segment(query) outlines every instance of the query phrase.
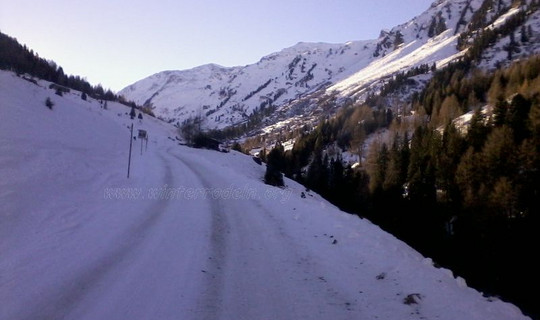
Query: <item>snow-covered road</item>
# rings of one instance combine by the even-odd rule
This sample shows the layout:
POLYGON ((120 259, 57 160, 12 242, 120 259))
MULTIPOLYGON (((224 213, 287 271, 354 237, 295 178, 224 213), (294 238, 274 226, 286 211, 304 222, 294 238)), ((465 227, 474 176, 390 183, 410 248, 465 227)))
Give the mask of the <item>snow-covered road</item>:
MULTIPOLYGON (((336 318, 347 319, 352 311, 350 306, 354 298, 342 293, 338 284, 330 284, 324 277, 325 273, 306 249, 299 246, 262 200, 281 201, 278 197, 262 196, 238 183, 232 172, 216 168, 214 161, 207 161, 195 153, 175 147, 159 148, 153 152, 148 152, 138 165, 135 174, 143 177, 128 187, 112 187, 101 193, 99 189, 67 190, 61 195, 63 201, 73 203, 73 209, 92 216, 70 214, 69 209, 61 213, 70 219, 52 219, 39 227, 34 225, 20 226, 13 241, 18 242, 5 254, 11 260, 2 278, 3 319, 241 319, 336 318), (106 198, 80 203, 81 193, 98 195, 106 198), (111 192, 128 189, 137 191, 128 199, 111 192), (164 190, 173 190, 177 193, 165 194, 164 190)), ((58 212, 55 198, 43 203, 39 209, 58 212)))
POLYGON ((150 118, 134 125, 150 132, 148 147, 141 156, 139 140, 135 141, 130 179, 126 179, 130 119, 124 106, 112 103, 104 110, 97 101, 83 101, 76 92, 57 97, 44 82, 37 85, 0 70, 0 263, 0 320, 27 319, 455 319, 526 319, 515 306, 493 298, 486 298, 448 270, 435 268, 431 261, 368 221, 342 212, 317 195, 288 179, 284 190, 261 183, 265 168, 240 153, 197 150, 177 145, 174 129, 150 118), (48 95, 56 102, 53 110, 46 109, 43 102, 48 95))
MULTIPOLYGON (((262 200, 259 193, 244 194, 244 199, 225 199, 217 197, 210 202, 210 226, 208 262, 202 271, 206 275, 203 313, 211 318, 226 319, 318 319, 330 317, 346 319, 352 316, 348 301, 354 301, 354 297, 348 297, 340 294, 339 283, 328 284, 323 276, 326 272, 316 261, 308 250, 299 245, 280 220, 272 211, 277 205, 270 206, 262 200)), ((209 163, 186 157, 175 155, 198 180, 205 190, 235 190, 243 187, 233 182, 242 178, 231 179, 231 172, 222 173, 209 163)), ((280 202, 278 197, 272 197, 274 201, 280 202)))

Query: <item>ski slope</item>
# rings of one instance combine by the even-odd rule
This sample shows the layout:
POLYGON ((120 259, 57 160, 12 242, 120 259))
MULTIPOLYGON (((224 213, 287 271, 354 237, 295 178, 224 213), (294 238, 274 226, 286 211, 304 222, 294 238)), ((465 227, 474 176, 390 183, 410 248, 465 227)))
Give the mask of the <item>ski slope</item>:
POLYGON ((0 70, 0 259, 0 319, 452 319, 528 319, 513 305, 494 298, 486 298, 448 270, 435 268, 431 261, 368 221, 342 212, 312 192, 302 199, 303 187, 288 179, 284 189, 267 186, 261 182, 265 168, 243 154, 191 149, 178 145, 173 128, 148 117, 133 122, 136 129, 146 129, 149 133, 148 149, 141 152, 140 140, 134 141, 130 180, 126 178, 129 143, 129 108, 110 102, 106 111, 95 101, 82 101, 76 91, 57 97, 43 80, 37 85, 0 70), (55 104, 52 111, 45 107, 45 97, 51 97, 55 104))

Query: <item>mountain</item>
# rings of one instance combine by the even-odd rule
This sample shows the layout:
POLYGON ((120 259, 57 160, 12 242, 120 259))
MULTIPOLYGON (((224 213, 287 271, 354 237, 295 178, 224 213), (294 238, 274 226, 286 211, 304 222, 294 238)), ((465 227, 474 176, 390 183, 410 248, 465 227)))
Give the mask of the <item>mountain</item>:
MULTIPOLYGON (((399 72, 404 72, 423 66, 440 68, 461 57, 469 51, 471 43, 487 30, 499 28, 516 16, 533 7, 533 1, 494 0, 438 0, 420 15, 405 23, 381 32, 378 39, 363 41, 352 41, 344 44, 302 43, 264 57, 257 63, 241 67, 223 67, 211 64, 182 71, 164 71, 141 80, 120 91, 121 95, 138 103, 153 107, 156 115, 172 123, 181 123, 189 118, 200 117, 205 118, 205 127, 209 129, 222 128, 247 122, 251 116, 261 114, 264 119, 259 127, 297 116, 314 119, 318 117, 321 111, 317 103, 324 96, 337 97, 336 105, 348 101, 363 101, 369 94, 378 92, 384 84, 399 72)), ((515 40, 509 35, 497 39, 481 52, 481 68, 494 68, 509 60, 507 52, 510 43, 515 40)), ((536 33, 540 32, 539 14, 537 10, 527 13, 525 20, 515 27, 514 34, 519 38, 521 30, 516 27, 523 26, 537 38, 536 33)), ((540 52, 540 41, 531 41, 518 47, 510 60, 540 52)), ((427 71, 427 76, 420 77, 416 91, 420 90, 430 76, 427 71)))
POLYGON ((322 319, 439 319, 508 320, 527 319, 516 306, 468 287, 464 279, 443 268, 367 220, 342 212, 315 193, 287 178, 285 189, 271 187, 262 183, 265 168, 241 153, 191 149, 170 138, 175 132, 174 127, 150 117, 134 120, 129 117, 129 107, 110 101, 107 105, 91 97, 83 101, 81 92, 73 90, 58 95, 50 82, 1 70, 0 75, 0 115, 0 177, 0 275, 0 319, 322 319), (129 132, 132 127, 148 131, 149 141, 134 140, 129 132), (126 178, 128 157, 131 161, 131 176, 126 178))
POLYGON ((242 67, 227 68, 214 65, 205 65, 190 70, 161 72, 121 90, 120 94, 140 104, 152 104, 157 115, 175 122, 181 122, 186 119, 201 114, 207 117, 207 128, 230 126, 245 121, 250 114, 271 105, 283 105, 307 93, 315 91, 349 75, 349 70, 356 70, 355 64, 373 59, 371 50, 367 49, 374 45, 372 41, 363 41, 344 44, 300 43, 292 47, 262 58, 258 63, 242 67))

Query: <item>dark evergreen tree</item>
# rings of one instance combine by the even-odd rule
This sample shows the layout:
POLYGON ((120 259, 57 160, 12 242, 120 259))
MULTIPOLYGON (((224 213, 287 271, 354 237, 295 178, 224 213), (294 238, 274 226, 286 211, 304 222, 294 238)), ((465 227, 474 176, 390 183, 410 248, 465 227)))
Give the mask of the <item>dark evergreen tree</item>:
POLYGON ((458 204, 461 200, 459 189, 456 182, 456 173, 459 162, 465 150, 465 140, 453 124, 448 124, 445 128, 442 138, 440 151, 437 155, 438 159, 437 168, 437 186, 442 190, 443 196, 443 201, 452 203, 453 204, 458 204))
POLYGON ((350 200, 347 199, 350 195, 346 188, 346 177, 345 169, 343 166, 342 160, 339 155, 336 159, 331 158, 329 166, 328 195, 329 199, 335 202, 339 207, 345 206, 350 200))
POLYGON ((319 193, 323 194, 327 191, 328 173, 328 168, 324 161, 321 153, 316 150, 313 155, 313 158, 308 168, 306 182, 309 188, 319 193))
POLYGON ((520 39, 522 43, 525 43, 529 41, 529 38, 527 30, 525 26, 526 25, 523 25, 520 31, 521 37, 520 39))
POLYGON ((518 53, 519 51, 517 42, 515 40, 515 36, 513 32, 512 32, 508 35, 510 35, 510 41, 505 47, 506 52, 507 50, 507 58, 508 60, 512 60, 513 59, 513 55, 514 53, 518 53))
POLYGON ((485 175, 484 180, 486 185, 492 187, 497 181, 499 177, 514 177, 516 168, 518 167, 517 158, 517 149, 514 140, 514 134, 511 128, 505 125, 501 126, 493 129, 493 130, 488 137, 482 150, 480 163, 485 167, 485 175))
POLYGON ((435 140, 434 133, 423 127, 418 127, 415 131, 411 142, 410 159, 408 171, 409 191, 409 198, 418 203, 422 203, 428 207, 434 205, 436 198, 435 173, 435 162, 432 154, 437 151, 436 145, 437 141, 435 140))
POLYGON ((447 27, 444 18, 440 17, 436 27, 435 30, 435 31, 437 35, 442 33, 442 32, 446 31, 447 27))
POLYGON ((481 186, 484 174, 480 165, 480 161, 479 156, 475 152, 473 147, 469 147, 461 158, 456 171, 456 182, 460 192, 465 207, 473 208, 479 203, 478 199, 480 199, 481 193, 481 186))
POLYGON ((499 127, 507 123, 508 105, 508 104, 505 100, 499 99, 495 105, 493 112, 493 124, 498 127, 499 127))
POLYGON ((283 175, 281 172, 284 166, 284 148, 279 142, 269 153, 267 157, 267 166, 264 178, 265 183, 271 185, 280 187, 284 185, 283 175))
POLYGON ((262 162, 267 162, 267 152, 266 148, 264 148, 259 152, 259 156, 262 162))
POLYGON ((508 125, 513 131, 516 144, 520 145, 522 141, 529 136, 530 132, 528 122, 529 114, 531 107, 531 102, 522 95, 517 93, 512 99, 510 106, 508 110, 508 125))
POLYGON ((387 192, 392 193, 400 193, 400 189, 404 182, 402 172, 402 161, 404 161, 401 156, 402 156, 400 143, 398 134, 395 135, 389 154, 389 159, 384 181, 382 185, 383 189, 387 192))
POLYGON ((389 163, 389 155, 388 148, 386 143, 381 143, 380 147, 376 147, 371 151, 375 154, 369 158, 371 158, 369 165, 370 185, 370 189, 372 193, 378 193, 382 192, 384 184, 389 163))
POLYGON ((481 108, 477 108, 474 113, 471 119, 467 133, 465 138, 468 145, 473 147, 474 151, 480 151, 484 143, 488 133, 489 133, 489 129, 486 124, 486 120, 481 108))
POLYGON ((134 119, 136 116, 135 106, 132 106, 131 110, 129 116, 130 114, 131 119, 134 119))
POLYGON ((397 31, 396 36, 395 34, 394 45, 394 49, 396 49, 405 42, 403 36, 400 31, 397 31))

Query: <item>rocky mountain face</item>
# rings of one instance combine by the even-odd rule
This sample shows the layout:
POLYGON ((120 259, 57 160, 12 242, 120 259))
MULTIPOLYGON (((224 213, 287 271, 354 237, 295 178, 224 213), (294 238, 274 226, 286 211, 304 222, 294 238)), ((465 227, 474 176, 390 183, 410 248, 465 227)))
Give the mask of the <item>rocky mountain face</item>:
POLYGON ((462 57, 475 39, 490 30, 496 31, 517 16, 524 16, 523 21, 518 21, 509 35, 498 37, 479 54, 478 65, 485 69, 493 68, 520 57, 540 52, 540 16, 537 11, 524 13, 534 7, 538 0, 437 0, 427 10, 411 20, 388 30, 382 30, 378 39, 363 41, 353 41, 342 44, 312 43, 301 43, 264 57, 257 63, 241 67, 224 67, 212 64, 181 71, 164 71, 141 80, 123 89, 120 94, 139 104, 152 107, 157 116, 169 122, 180 124, 188 119, 196 117, 204 119, 204 128, 219 129, 245 123, 258 115, 260 128, 293 118, 313 119, 343 103, 361 101, 371 94, 379 92, 384 85, 398 74, 422 67, 425 72, 414 79, 414 85, 409 93, 419 90, 430 77, 430 72, 462 57), (331 107, 324 108, 324 101, 332 101, 331 107), (524 33, 529 39, 525 42, 519 42, 524 33))

